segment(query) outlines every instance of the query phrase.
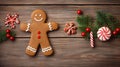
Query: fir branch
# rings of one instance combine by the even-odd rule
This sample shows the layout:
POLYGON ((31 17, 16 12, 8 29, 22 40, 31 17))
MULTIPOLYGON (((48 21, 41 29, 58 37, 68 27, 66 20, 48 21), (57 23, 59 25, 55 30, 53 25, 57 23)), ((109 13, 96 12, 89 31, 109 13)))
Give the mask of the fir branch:
POLYGON ((95 25, 96 23, 95 27, 96 25, 98 26, 94 28, 99 28, 103 26, 107 26, 108 27, 112 30, 113 30, 118 27, 120 27, 119 21, 112 16, 111 14, 105 13, 101 11, 98 11, 97 14, 96 18, 97 16, 96 20, 95 25))
MULTIPOLYGON (((77 19, 76 19, 79 25, 79 29, 81 32, 85 32, 87 30, 85 30, 87 27, 92 28, 92 26, 90 26, 94 23, 92 23, 92 19, 88 16, 80 15, 82 16, 78 16, 77 19)), ((89 33, 86 33, 86 34, 85 38, 88 39, 89 39, 89 33)))
MULTIPOLYGON (((117 28, 120 28, 120 25, 119 20, 115 19, 116 18, 111 15, 112 14, 105 13, 101 11, 97 11, 96 14, 96 20, 93 24, 92 18, 91 20, 91 17, 82 15, 77 17, 77 19, 76 19, 79 25, 79 29, 81 32, 85 32, 85 30, 87 27, 91 28, 92 32, 93 30, 94 37, 97 37, 97 32, 100 27, 106 26, 110 28, 112 32, 113 31, 117 28)), ((87 33, 88 34, 84 37, 87 39, 89 38, 89 34, 87 33)), ((119 35, 116 37, 120 37, 120 33, 119 35)))
POLYGON ((87 27, 91 27, 92 23, 92 19, 88 16, 87 16, 81 15, 83 16, 78 16, 77 18, 77 22, 78 22, 80 29, 82 27, 86 28, 87 27))
MULTIPOLYGON (((7 34, 5 29, 1 30, 0 31, 0 42, 2 42, 8 40, 7 36, 6 38, 6 34, 7 34)), ((15 37, 16 33, 15 35, 15 31, 11 30, 10 35, 14 37, 15 37)))
POLYGON ((5 30, 1 30, 0 33, 0 42, 6 41, 7 39, 6 35, 6 31, 5 30))

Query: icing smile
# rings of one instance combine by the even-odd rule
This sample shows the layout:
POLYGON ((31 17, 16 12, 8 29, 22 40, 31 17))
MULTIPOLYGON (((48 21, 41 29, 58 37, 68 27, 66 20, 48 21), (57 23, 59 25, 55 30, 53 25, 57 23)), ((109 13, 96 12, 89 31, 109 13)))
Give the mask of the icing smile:
POLYGON ((36 21, 40 21, 39 22, 43 20, 43 18, 38 19, 35 17, 41 17, 43 15, 39 14, 35 14, 34 20, 36 21))
POLYGON ((36 21, 42 21, 43 19, 44 18, 37 19, 35 16, 34 19, 36 21))

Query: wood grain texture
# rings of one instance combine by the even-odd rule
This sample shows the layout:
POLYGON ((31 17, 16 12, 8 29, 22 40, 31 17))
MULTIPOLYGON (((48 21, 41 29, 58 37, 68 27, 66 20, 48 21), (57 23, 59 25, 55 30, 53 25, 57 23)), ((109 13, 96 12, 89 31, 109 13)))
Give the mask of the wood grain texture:
MULTIPOLYGON (((54 31, 49 33, 49 37, 81 37, 80 34, 79 30, 78 33, 75 35, 69 36, 63 31, 65 23, 67 22, 71 22, 71 21, 75 22, 78 27, 78 25, 76 21, 77 13, 76 15, 76 10, 80 9, 83 10, 83 11, 85 15, 89 15, 94 18, 95 18, 96 13, 95 12, 99 10, 104 11, 104 12, 112 14, 114 16, 119 19, 120 17, 120 6, 0 6, 0 14, 1 18, 0 16, 1 21, 0 19, 1 25, 5 19, 7 13, 9 12, 13 13, 15 12, 19 13, 20 17, 21 23, 24 22, 29 23, 27 22, 31 22, 30 16, 33 10, 38 9, 44 9, 46 12, 48 16, 48 21, 46 22, 54 21, 58 23, 60 28, 59 29, 58 31, 54 31)), ((30 37, 30 33, 28 33, 20 31, 19 26, 18 24, 16 30, 17 36, 15 37, 30 37)))
POLYGON ((41 49, 39 49, 37 56, 33 57, 29 57, 29 56, 25 54, 25 48, 27 47, 29 40, 29 38, 17 38, 15 42, 12 42, 8 41, 4 42, 0 45, 0 67, 8 67, 6 66, 12 67, 12 66, 16 67, 20 66, 18 67, 90 67, 88 66, 97 67, 113 67, 118 67, 120 66, 119 61, 120 63, 120 55, 119 51, 120 47, 119 43, 120 39, 116 39, 111 42, 107 42, 103 43, 97 40, 96 39, 96 44, 97 48, 91 48, 88 41, 83 40, 85 39, 79 38, 50 38, 50 40, 54 49, 55 53, 54 55, 50 57, 46 57, 41 53, 41 49))
POLYGON ((48 18, 47 22, 51 21, 55 21, 60 24, 59 25, 60 27, 58 31, 51 32, 48 34, 51 44, 54 49, 55 52, 53 56, 47 57, 42 54, 41 49, 40 49, 35 57, 29 57, 29 56, 25 54, 25 50, 28 44, 30 37, 30 33, 23 32, 19 29, 19 25, 17 25, 17 27, 15 30, 17 35, 16 37, 16 41, 14 42, 12 42, 9 40, 2 43, 0 43, 0 67, 91 67, 120 67, 120 54, 119 49, 120 51, 120 45, 119 43, 120 39, 111 39, 110 41, 106 42, 102 42, 97 39, 96 38, 95 45, 96 43, 96 48, 91 48, 89 42, 89 41, 84 40, 80 35, 80 31, 77 31, 78 33, 74 35, 70 36, 69 36, 65 33, 64 33, 63 29, 66 22, 70 22, 72 21, 76 23, 76 25, 78 25, 75 19, 77 18, 76 10, 80 9, 83 10, 84 14, 86 15, 90 15, 90 16, 95 18, 96 14, 94 13, 99 10, 102 11, 106 12, 111 14, 117 18, 120 19, 120 0, 0 0, 0 25, 3 25, 4 27, 4 21, 7 13, 10 12, 13 14, 14 12, 19 13, 21 22, 27 22, 25 23, 31 22, 30 17, 32 11, 36 9, 43 9, 46 11, 48 18))
POLYGON ((120 0, 0 0, 1 1, 0 4, 120 4, 120 0))

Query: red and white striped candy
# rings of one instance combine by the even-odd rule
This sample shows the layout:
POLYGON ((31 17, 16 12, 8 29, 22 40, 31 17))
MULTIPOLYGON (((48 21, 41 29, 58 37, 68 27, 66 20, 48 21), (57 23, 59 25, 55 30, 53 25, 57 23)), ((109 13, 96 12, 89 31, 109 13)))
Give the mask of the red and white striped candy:
POLYGON ((107 27, 103 27, 99 28, 99 30, 97 32, 97 37, 100 39, 98 40, 105 41, 106 41, 110 39, 111 35, 111 30, 107 27))
POLYGON ((94 41, 93 32, 91 30, 90 35, 90 43, 91 47, 94 47, 94 41))
POLYGON ((76 32, 77 26, 76 28, 75 23, 71 22, 67 23, 65 25, 64 31, 69 35, 75 34, 76 32))

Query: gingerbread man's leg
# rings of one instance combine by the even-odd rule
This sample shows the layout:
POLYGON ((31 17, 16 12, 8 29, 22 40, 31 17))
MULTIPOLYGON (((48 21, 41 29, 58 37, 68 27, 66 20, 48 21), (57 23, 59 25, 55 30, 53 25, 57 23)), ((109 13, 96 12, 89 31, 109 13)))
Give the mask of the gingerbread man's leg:
POLYGON ((40 43, 43 54, 47 56, 51 55, 53 52, 53 50, 51 46, 50 45, 48 38, 44 38, 44 39, 45 40, 40 43))
POLYGON ((31 55, 29 56, 34 56, 36 53, 39 45, 36 41, 31 38, 31 39, 28 46, 27 46, 26 50, 26 54, 31 55))

